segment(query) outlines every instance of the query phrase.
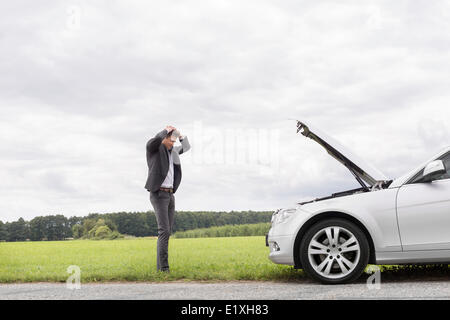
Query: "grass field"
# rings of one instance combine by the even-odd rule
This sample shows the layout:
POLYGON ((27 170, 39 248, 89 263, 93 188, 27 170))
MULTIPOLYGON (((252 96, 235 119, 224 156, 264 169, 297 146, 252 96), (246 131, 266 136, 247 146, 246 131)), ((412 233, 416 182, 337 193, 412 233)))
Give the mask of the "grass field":
POLYGON ((156 271, 156 238, 141 238, 128 240, 106 240, 102 241, 84 240, 36 242, 12 242, 0 243, 0 283, 50 281, 65 282, 69 275, 66 271, 69 265, 78 265, 81 270, 81 282, 108 281, 166 281, 181 280, 190 281, 197 280, 292 280, 299 279, 305 276, 301 270, 295 270, 291 267, 273 264, 268 258, 269 250, 265 245, 264 237, 256 236, 252 237, 172 239, 169 243, 169 261, 171 269, 171 274, 162 274, 156 271))
MULTIPOLYGON (((156 238, 143 238, 116 240, 88 240, 25 242, 0 242, 0 283, 21 282, 65 282, 69 276, 66 269, 71 265, 79 266, 81 270, 81 282, 128 281, 145 281, 156 282, 180 280, 185 281, 220 281, 241 280, 302 281, 306 276, 302 270, 296 270, 291 267, 272 263, 268 258, 269 250, 265 245, 264 237, 258 236, 245 237, 193 238, 179 239, 171 238, 169 245, 169 261, 171 268, 171 274, 156 272, 156 238)), ((428 279, 450 279, 450 270, 448 264, 438 266, 415 266, 411 267, 389 266, 380 266, 384 279, 407 279, 411 278, 428 279)))

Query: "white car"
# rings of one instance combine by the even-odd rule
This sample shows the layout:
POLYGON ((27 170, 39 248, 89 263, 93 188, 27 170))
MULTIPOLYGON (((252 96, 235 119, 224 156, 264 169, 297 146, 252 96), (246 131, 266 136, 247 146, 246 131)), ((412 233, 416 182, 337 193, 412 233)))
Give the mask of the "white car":
POLYGON ((297 204, 293 207, 278 210, 273 213, 270 230, 266 237, 266 245, 270 247, 269 257, 274 263, 290 265, 302 269, 313 278, 323 283, 333 284, 350 282, 360 277, 368 264, 433 264, 450 262, 450 148, 448 147, 412 171, 394 180, 389 179, 379 171, 349 151, 324 133, 297 120, 297 132, 315 141, 325 148, 328 153, 349 169, 361 186, 357 189, 336 193, 331 196, 297 204))

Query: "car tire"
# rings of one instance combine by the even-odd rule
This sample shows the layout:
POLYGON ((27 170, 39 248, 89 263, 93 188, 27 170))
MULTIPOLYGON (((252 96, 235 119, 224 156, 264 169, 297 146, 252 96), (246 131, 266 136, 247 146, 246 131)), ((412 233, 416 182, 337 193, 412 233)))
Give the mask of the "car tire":
POLYGON ((370 252, 370 248, 367 238, 362 230, 353 223, 347 220, 339 218, 331 218, 319 222, 310 227, 302 238, 300 245, 300 258, 304 271, 312 278, 324 284, 339 284, 351 282, 360 277, 368 263, 370 252))

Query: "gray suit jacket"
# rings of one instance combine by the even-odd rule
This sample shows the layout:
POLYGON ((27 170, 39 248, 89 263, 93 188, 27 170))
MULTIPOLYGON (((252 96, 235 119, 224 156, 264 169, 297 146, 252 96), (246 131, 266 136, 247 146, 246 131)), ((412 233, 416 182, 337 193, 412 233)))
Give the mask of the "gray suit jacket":
MULTIPOLYGON (((145 188, 149 191, 157 192, 158 191, 166 177, 169 169, 169 162, 168 153, 165 146, 162 144, 162 140, 166 137, 168 131, 164 130, 160 132, 153 138, 148 141, 146 147, 146 154, 148 169, 148 176, 145 188)), ((182 174, 181 169, 181 165, 179 155, 189 150, 191 148, 187 137, 185 137, 181 142, 181 146, 174 146, 171 153, 174 165, 174 192, 176 192, 181 181, 182 174)))

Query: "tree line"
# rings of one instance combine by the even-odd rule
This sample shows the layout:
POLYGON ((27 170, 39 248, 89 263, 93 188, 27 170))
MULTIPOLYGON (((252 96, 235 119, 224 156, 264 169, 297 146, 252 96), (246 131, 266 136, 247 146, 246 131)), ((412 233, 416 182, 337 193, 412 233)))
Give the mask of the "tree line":
MULTIPOLYGON (((68 218, 63 215, 58 215, 38 216, 29 221, 19 218, 17 221, 4 223, 0 220, 0 241, 20 241, 63 240, 69 238, 79 238, 86 235, 101 218, 111 231, 116 231, 121 234, 139 237, 148 236, 157 236, 157 225, 155 216, 153 211, 146 212, 128 212, 106 213, 102 214, 94 213, 84 217, 73 216, 68 218)), ((273 211, 238 211, 224 212, 202 211, 176 211, 173 232, 227 225, 236 225, 269 222, 273 211)))

